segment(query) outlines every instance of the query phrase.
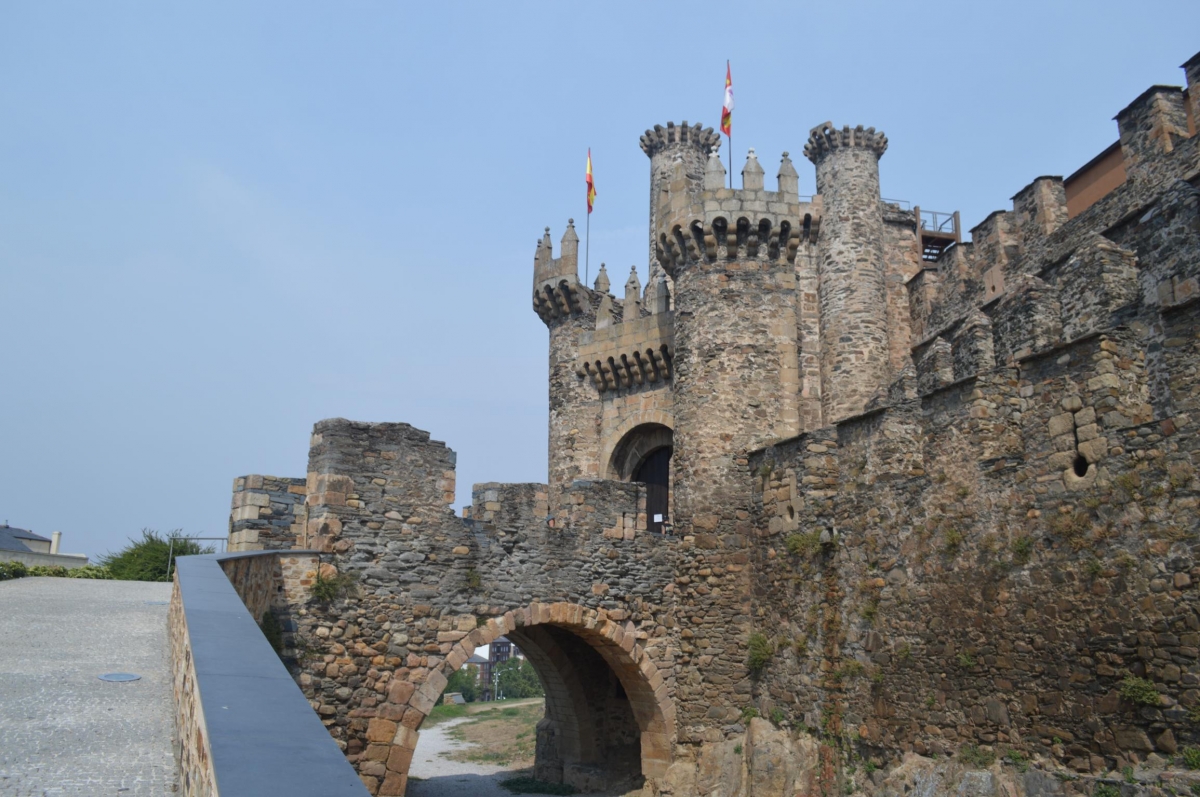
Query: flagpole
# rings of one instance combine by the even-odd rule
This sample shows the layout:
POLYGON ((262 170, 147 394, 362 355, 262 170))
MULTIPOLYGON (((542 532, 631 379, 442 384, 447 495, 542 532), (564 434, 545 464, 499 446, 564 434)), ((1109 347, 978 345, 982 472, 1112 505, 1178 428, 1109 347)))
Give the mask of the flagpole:
POLYGON ((729 172, 729 189, 733 188, 732 180, 733 176, 733 161, 732 138, 732 126, 730 123, 730 130, 728 136, 728 142, 730 155, 729 157, 730 161, 729 172))
POLYGON ((588 284, 590 263, 590 217, 591 213, 589 208, 587 215, 585 230, 585 278, 584 282, 585 288, 588 284))

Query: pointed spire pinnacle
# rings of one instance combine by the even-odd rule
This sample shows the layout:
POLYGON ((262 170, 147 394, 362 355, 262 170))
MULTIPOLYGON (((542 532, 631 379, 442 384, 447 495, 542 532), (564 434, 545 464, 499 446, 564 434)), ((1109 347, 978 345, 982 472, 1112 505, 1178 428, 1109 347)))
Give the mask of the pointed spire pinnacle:
POLYGON ((796 171, 787 151, 783 151, 780 166, 777 176, 778 184, 778 191, 789 195, 789 198, 793 196, 798 197, 798 174, 796 171))
POLYGON ((610 289, 610 282, 606 270, 606 266, 602 262, 594 284, 594 288, 598 293, 607 294, 610 289))
MULTIPOLYGON (((568 225, 562 238, 562 242, 565 243, 572 241, 577 243, 579 239, 575 230, 573 217, 568 220, 568 225)), ((549 229, 547 227, 547 239, 548 237, 549 229)))
POLYGON ((719 190, 725 187, 725 178, 727 173, 719 155, 719 147, 713 147, 709 155, 706 165, 704 180, 704 190, 708 191, 719 190))
POLYGON ((763 190, 764 184, 764 172, 758 161, 754 148, 750 148, 748 154, 746 163, 742 171, 743 183, 743 190, 752 190, 759 191, 763 190))
POLYGON ((661 271, 657 274, 657 279, 654 284, 654 301, 650 305, 650 311, 654 314, 664 313, 668 311, 670 307, 670 292, 665 272, 661 271))
POLYGON ((625 285, 625 296, 623 304, 623 317, 626 321, 640 317, 641 299, 641 284, 637 274, 636 266, 632 266, 630 275, 625 285))
POLYGON ((574 227, 573 219, 569 219, 567 227, 561 239, 561 249, 560 258, 563 262, 564 271, 571 273, 577 272, 578 248, 579 239, 574 227))
POLYGON ((596 313, 596 319, 595 328, 600 329, 611 326, 613 322, 612 309, 612 298, 609 294, 605 293, 602 297, 596 313))

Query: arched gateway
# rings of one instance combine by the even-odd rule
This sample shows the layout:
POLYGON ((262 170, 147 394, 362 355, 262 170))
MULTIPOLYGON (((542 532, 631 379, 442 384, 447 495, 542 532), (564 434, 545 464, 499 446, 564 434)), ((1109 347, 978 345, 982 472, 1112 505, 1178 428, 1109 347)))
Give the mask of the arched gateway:
POLYGON ((599 611, 572 603, 534 603, 489 620, 462 639, 441 663, 430 669, 422 684, 393 681, 378 717, 369 721, 368 738, 392 740, 386 763, 388 774, 380 795, 403 794, 422 723, 439 699, 450 677, 478 648, 504 635, 521 647, 541 678, 546 694, 546 715, 538 727, 536 776, 544 781, 569 783, 582 791, 596 791, 634 783, 642 777, 663 777, 670 763, 675 714, 661 675, 628 628, 599 611))

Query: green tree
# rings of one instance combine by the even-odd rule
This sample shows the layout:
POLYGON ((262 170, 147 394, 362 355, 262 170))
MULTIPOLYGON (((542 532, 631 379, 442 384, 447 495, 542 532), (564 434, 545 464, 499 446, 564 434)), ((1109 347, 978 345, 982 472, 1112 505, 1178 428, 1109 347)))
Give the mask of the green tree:
POLYGON ((99 564, 108 569, 114 579, 140 581, 170 581, 174 570, 174 557, 212 553, 213 549, 181 536, 181 530, 172 531, 166 537, 160 536, 156 530, 143 529, 141 540, 130 539, 130 544, 117 553, 108 553, 100 557, 99 564))
POLYGON ((472 665, 466 667, 457 671, 451 675, 444 690, 446 693, 455 692, 461 693, 466 702, 473 702, 478 699, 479 689, 479 671, 477 666, 472 665))
POLYGON ((527 659, 519 659, 512 657, 497 666, 499 692, 507 699, 515 698, 538 697, 544 695, 544 690, 535 670, 527 659))

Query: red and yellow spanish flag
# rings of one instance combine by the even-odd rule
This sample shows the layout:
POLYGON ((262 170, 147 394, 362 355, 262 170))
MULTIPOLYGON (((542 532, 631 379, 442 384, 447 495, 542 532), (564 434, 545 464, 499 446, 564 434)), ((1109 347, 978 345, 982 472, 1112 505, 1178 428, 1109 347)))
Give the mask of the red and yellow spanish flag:
POLYGON ((725 82, 723 110, 722 111, 720 129, 725 135, 731 137, 731 118, 734 107, 734 97, 732 88, 730 64, 727 60, 727 73, 725 82))
POLYGON ((593 209, 594 200, 597 194, 594 183, 591 156, 589 147, 588 152, 585 179, 587 187, 587 211, 590 215, 593 209))

